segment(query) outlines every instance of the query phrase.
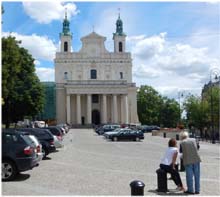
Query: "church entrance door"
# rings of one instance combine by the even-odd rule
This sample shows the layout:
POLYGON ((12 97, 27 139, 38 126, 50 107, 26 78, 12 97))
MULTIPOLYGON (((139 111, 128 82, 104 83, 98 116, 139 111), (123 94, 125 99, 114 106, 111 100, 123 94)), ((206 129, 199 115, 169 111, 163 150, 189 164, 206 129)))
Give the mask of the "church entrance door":
POLYGON ((92 123, 97 125, 100 124, 100 112, 97 110, 93 110, 92 113, 92 123))

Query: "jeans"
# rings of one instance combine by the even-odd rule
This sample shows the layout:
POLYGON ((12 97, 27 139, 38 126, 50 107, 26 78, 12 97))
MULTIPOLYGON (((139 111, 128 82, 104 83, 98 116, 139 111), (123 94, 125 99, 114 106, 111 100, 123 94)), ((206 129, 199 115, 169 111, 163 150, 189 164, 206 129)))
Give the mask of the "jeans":
POLYGON ((171 165, 170 166, 168 165, 160 164, 160 168, 171 174, 171 176, 173 180, 176 185, 182 187, 183 185, 181 180, 180 175, 178 171, 179 170, 173 169, 171 165))
POLYGON ((185 166, 186 174, 187 190, 190 192, 194 192, 193 185, 193 178, 194 176, 195 188, 195 192, 200 192, 200 162, 193 164, 189 164, 185 166))

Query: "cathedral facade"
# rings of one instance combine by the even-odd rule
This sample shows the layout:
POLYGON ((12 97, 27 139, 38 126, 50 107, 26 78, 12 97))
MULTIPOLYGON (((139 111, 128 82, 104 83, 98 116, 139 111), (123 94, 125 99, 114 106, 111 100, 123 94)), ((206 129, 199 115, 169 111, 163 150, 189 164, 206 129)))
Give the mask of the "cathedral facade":
POLYGON ((81 38, 82 44, 82 48, 77 52, 71 52, 72 36, 69 26, 70 23, 65 14, 62 32, 60 36, 61 45, 60 52, 56 52, 55 63, 56 103, 56 115, 57 123, 67 123, 76 125, 93 124, 120 123, 118 124, 138 123, 136 91, 137 92, 136 84, 132 82, 132 61, 131 54, 126 51, 126 36, 123 30, 123 24, 119 14, 116 24, 116 31, 113 35, 114 48, 114 52, 109 52, 105 47, 105 43, 106 37, 99 35, 94 31, 88 35, 81 38))

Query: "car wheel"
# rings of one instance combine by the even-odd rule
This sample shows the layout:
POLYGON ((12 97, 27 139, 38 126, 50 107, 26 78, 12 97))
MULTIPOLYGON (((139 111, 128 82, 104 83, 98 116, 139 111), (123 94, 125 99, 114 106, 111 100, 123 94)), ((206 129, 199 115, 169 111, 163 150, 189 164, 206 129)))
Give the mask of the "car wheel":
POLYGON ((44 160, 46 157, 46 153, 45 148, 42 148, 43 158, 44 160))
POLYGON ((118 141, 118 138, 117 137, 113 137, 113 141, 118 141))
POLYGON ((15 165, 12 161, 8 160, 3 160, 2 165, 2 180, 4 181, 8 181, 13 180, 18 172, 17 173, 17 169, 15 165))
POLYGON ((140 141, 140 138, 138 137, 135 138, 136 141, 140 141))

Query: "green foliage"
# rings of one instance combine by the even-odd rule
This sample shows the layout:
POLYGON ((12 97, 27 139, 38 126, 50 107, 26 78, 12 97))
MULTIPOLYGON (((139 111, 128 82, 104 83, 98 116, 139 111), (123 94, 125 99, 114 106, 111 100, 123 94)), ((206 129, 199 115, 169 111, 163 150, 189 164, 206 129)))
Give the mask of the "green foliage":
POLYGON ((187 120, 189 126, 193 126, 197 128, 201 129, 208 124, 208 117, 209 111, 208 102, 205 100, 203 100, 199 97, 193 96, 195 95, 190 95, 189 98, 188 96, 184 102, 184 109, 186 110, 186 114, 187 120))
POLYGON ((138 92, 137 97, 137 101, 138 113, 139 119, 142 124, 153 125, 161 125, 167 127, 176 127, 177 121, 178 123, 179 111, 179 106, 177 102, 173 99, 169 99, 165 97, 163 97, 155 90, 152 87, 148 86, 141 86, 138 92))
POLYGON ((207 115, 206 115, 209 125, 211 125, 212 118, 213 116, 213 119, 214 127, 219 131, 220 110, 220 86, 218 84, 214 85, 211 84, 209 88, 203 93, 203 101, 206 102, 207 108, 207 115))
POLYGON ((177 123, 179 120, 180 115, 179 106, 178 102, 173 99, 171 99, 164 97, 163 99, 163 103, 161 111, 161 123, 167 127, 176 127, 177 123))
POLYGON ((3 119, 3 123, 6 124, 6 128, 11 122, 15 122, 18 120, 22 120, 26 116, 34 116, 38 114, 42 110, 44 102, 44 97, 43 88, 38 78, 35 73, 34 60, 27 50, 18 45, 22 42, 17 41, 14 37, 9 36, 8 38, 2 38, 2 93, 4 104, 2 107, 3 119))

